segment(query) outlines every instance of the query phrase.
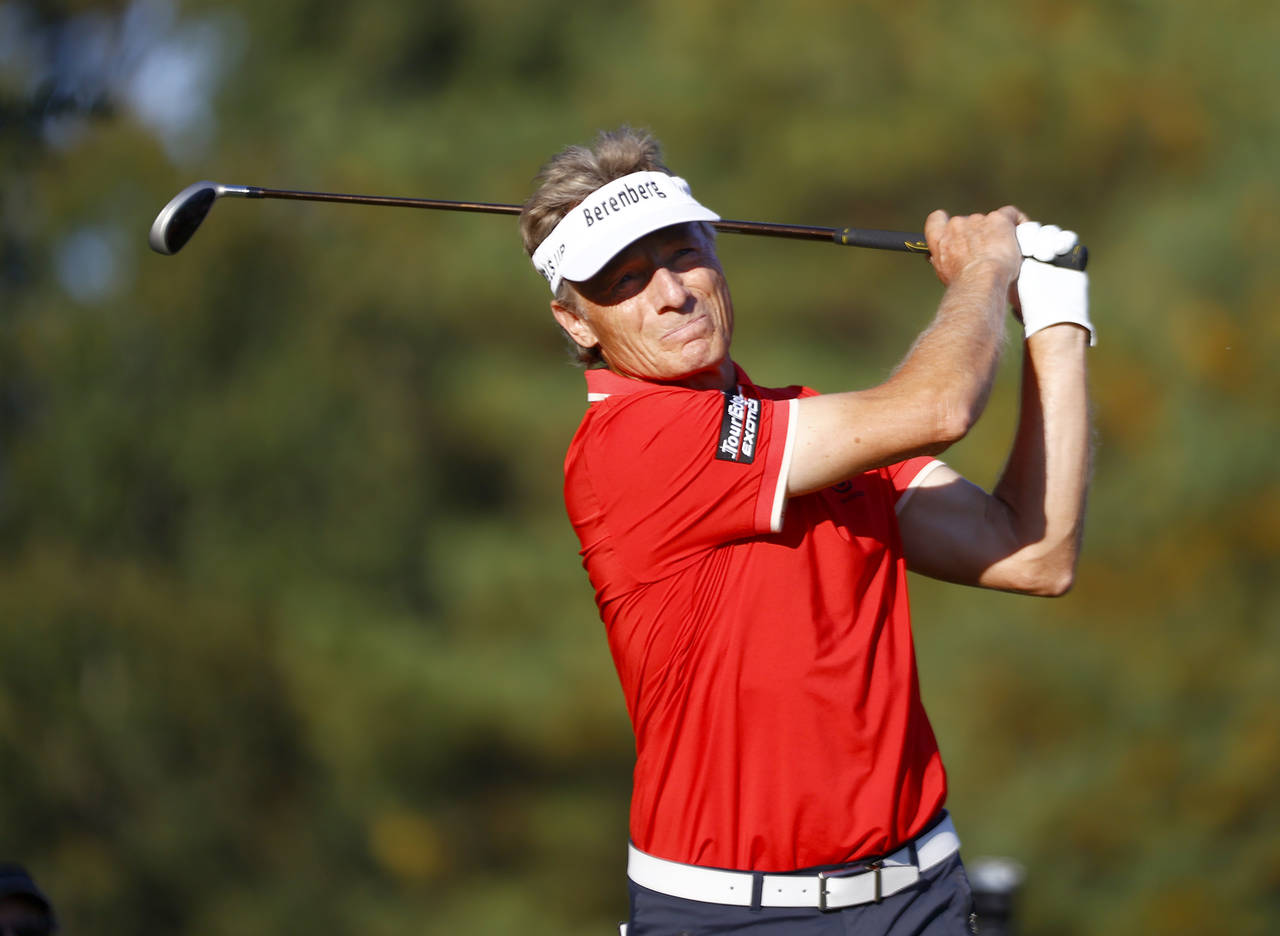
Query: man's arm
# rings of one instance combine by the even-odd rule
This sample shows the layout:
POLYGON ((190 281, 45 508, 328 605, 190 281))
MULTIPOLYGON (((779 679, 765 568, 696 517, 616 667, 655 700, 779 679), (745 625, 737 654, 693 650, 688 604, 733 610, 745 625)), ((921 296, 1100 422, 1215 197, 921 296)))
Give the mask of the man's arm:
POLYGON ((985 406, 999 358, 1010 286, 1018 275, 1022 257, 1015 235, 1015 225, 1027 218, 1014 207, 1006 207, 990 214, 950 218, 940 210, 931 214, 924 225, 932 265, 947 289, 932 324, 919 338, 892 376, 882 385, 866 390, 812 397, 798 400, 793 454, 786 483, 788 496, 815 491, 868 470, 922 454, 937 454, 965 435, 977 420, 985 406))
POLYGON ((1090 333, 1077 325, 1059 324, 1034 333, 1025 343, 1020 419, 1006 468, 991 495, 945 466, 931 471, 904 506, 898 520, 909 569, 947 581, 1039 595, 1062 595, 1072 586, 1081 537, 1090 469, 1090 438, 1085 357, 1090 333))

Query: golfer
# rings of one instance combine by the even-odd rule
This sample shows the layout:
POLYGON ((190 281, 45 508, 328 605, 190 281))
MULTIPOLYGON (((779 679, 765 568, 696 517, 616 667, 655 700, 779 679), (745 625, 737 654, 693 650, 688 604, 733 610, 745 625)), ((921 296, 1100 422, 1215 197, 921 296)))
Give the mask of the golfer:
POLYGON ((565 460, 565 496, 637 737, 628 868, 631 936, 748 931, 753 934, 962 934, 973 930, 972 899, 946 802, 946 776, 918 688, 908 605, 907 570, 962 584, 1036 595, 1061 595, 1073 584, 1089 471, 1085 356, 1092 339, 1085 274, 1044 263, 1075 246, 1074 234, 1034 223, 1013 206, 965 218, 934 211, 924 225, 932 264, 945 289, 935 315, 888 380, 872 388, 820 394, 805 387, 758 387, 730 353, 735 311, 709 222, 717 220, 664 165, 658 143, 650 135, 625 128, 563 151, 545 166, 520 218, 524 245, 551 288, 551 311, 586 369, 587 410, 565 460), (1011 300, 1025 327, 1021 412, 1005 469, 992 494, 970 483, 935 457, 968 432, 982 413, 995 374, 1011 300))

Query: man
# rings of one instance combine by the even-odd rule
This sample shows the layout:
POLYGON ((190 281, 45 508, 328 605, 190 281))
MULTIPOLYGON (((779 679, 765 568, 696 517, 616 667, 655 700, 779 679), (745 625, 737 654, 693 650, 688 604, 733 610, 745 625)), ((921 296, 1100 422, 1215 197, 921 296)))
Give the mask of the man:
POLYGON ((600 137, 593 148, 570 147, 546 165, 520 219, 526 248, 552 288, 552 313, 586 365, 589 407, 566 458, 566 501, 607 632, 638 744, 630 827, 630 936, 746 930, 757 934, 964 933, 972 927, 970 894, 945 802, 945 775, 918 689, 907 599, 906 569, 954 582, 1040 595, 1060 595, 1072 585, 1089 471, 1085 354, 1091 335, 1084 274, 1041 263, 1072 248, 1075 235, 1030 223, 1015 207, 962 218, 935 211, 924 226, 934 269, 946 288, 935 317, 888 380, 870 389, 821 395, 802 387, 758 388, 730 356, 734 309, 709 223, 716 219, 663 164, 656 140, 626 128, 600 137), (1020 305, 1026 329, 1022 410, 1005 472, 990 495, 932 457, 965 435, 983 410, 997 365, 1009 299, 1020 305))

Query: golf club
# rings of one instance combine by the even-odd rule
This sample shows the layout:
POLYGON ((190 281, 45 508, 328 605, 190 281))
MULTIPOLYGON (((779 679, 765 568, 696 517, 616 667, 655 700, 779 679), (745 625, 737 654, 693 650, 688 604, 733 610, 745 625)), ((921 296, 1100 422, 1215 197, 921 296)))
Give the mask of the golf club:
MULTIPOLYGON (((285 190, 201 181, 188 186, 176 195, 158 214, 150 230, 149 243, 153 250, 166 255, 175 254, 184 247, 207 216, 215 201, 222 197, 258 198, 340 203, 515 215, 522 211, 519 205, 285 190)), ((797 239, 829 241, 842 246, 861 247, 917 253, 929 253, 923 234, 887 230, 829 227, 728 220, 712 222, 717 231, 797 239)), ((1072 252, 1055 258, 1052 265, 1082 270, 1087 266, 1088 252, 1084 245, 1077 245, 1072 252)))

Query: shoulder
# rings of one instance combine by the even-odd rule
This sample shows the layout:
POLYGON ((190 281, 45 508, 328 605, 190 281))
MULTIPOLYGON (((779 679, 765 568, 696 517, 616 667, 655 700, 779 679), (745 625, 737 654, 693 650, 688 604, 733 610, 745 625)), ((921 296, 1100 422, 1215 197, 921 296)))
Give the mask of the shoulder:
POLYGON ((680 387, 655 386, 630 393, 612 395, 591 402, 583 420, 583 426, 622 426, 649 421, 663 423, 691 418, 700 410, 723 407, 726 394, 718 390, 696 390, 680 387))
POLYGON ((634 392, 615 394, 591 402, 574 437, 571 449, 579 453, 588 450, 600 455, 627 457, 626 452, 653 445, 658 439, 665 439, 670 444, 681 438, 692 440, 719 425, 726 405, 726 394, 717 390, 695 390, 678 387, 655 386, 634 392))
POLYGON ((753 386, 752 388, 761 400, 783 401, 820 395, 817 391, 802 385, 796 384, 777 388, 753 386))

